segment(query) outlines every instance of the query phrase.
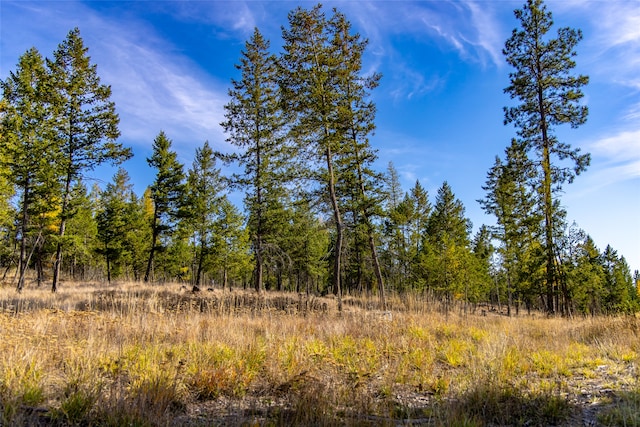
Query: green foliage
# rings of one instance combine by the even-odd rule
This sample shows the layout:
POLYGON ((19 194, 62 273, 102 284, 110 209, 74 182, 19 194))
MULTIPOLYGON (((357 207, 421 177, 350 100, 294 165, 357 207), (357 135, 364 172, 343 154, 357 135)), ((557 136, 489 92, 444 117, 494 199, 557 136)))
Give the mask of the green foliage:
POLYGON ((56 145, 55 122, 55 103, 51 96, 53 83, 51 75, 45 67, 44 60, 36 49, 32 48, 20 57, 17 72, 11 72, 9 77, 1 84, 3 93, 2 136, 3 142, 0 146, 0 154, 2 179, 13 186, 19 199, 19 228, 18 233, 20 244, 18 290, 23 288, 26 269, 30 261, 31 256, 42 244, 44 237, 43 223, 37 221, 56 206, 56 198, 58 191, 58 185, 54 171, 49 162, 57 163, 60 155, 56 145))
POLYGON ((107 185, 101 196, 96 217, 98 232, 98 239, 101 244, 95 249, 98 253, 105 257, 108 283, 113 277, 117 277, 122 275, 132 255, 130 252, 131 244, 129 240, 132 236, 129 232, 133 229, 132 225, 136 223, 134 216, 136 199, 127 172, 123 169, 119 169, 114 176, 112 182, 107 185))
MULTIPOLYGON (((109 87, 101 83, 78 29, 71 30, 50 59, 43 59, 35 48, 27 51, 1 87, 0 118, 0 262, 7 275, 13 262, 18 266, 20 290, 28 267, 36 267, 39 282, 53 259, 55 291, 61 269, 78 280, 93 277, 188 281, 198 287, 205 280, 214 280, 227 287, 239 282, 256 288, 337 293, 340 307, 342 291, 380 293, 382 309, 386 309, 385 289, 444 301, 448 310, 455 302, 507 304, 507 311, 540 308, 563 314, 633 312, 640 309, 637 277, 632 280, 626 260, 609 247, 601 254, 586 233, 566 225, 566 215, 557 196, 563 185, 585 170, 590 158, 558 140, 554 128, 565 123, 577 128, 588 117, 581 90, 588 77, 571 75, 580 31, 562 27, 553 38, 551 14, 541 0, 529 0, 514 13, 520 24, 504 45, 505 60, 514 68, 506 91, 515 102, 505 109, 505 123, 515 125, 518 134, 487 174, 483 209, 497 218, 495 227, 480 227, 473 240, 464 207, 445 181, 432 204, 427 191, 419 181, 406 194, 401 188, 398 170, 390 163, 385 177, 373 168, 378 154, 368 141, 375 128, 376 107, 370 96, 381 80, 378 74, 364 74, 361 66, 368 42, 355 33, 345 15, 334 9, 327 15, 321 5, 291 10, 282 33, 282 54, 270 53, 270 44, 256 28, 240 55, 237 80, 232 78, 222 126, 237 153, 216 153, 207 142, 197 150, 187 177, 164 131, 157 135, 147 164, 157 172, 154 181, 141 198, 136 195, 123 168, 102 191, 96 187, 89 193, 80 178, 105 162, 119 164, 132 154, 117 142, 119 121, 109 87), (244 212, 239 211, 222 193, 226 189, 244 190, 244 212), (240 166, 239 172, 223 178, 215 159, 240 166)), ((437 388, 449 387, 446 378, 437 388)))
MULTIPOLYGON (((188 171, 186 203, 183 208, 184 221, 188 224, 194 244, 194 287, 199 287, 203 273, 206 259, 212 251, 216 236, 215 226, 221 207, 221 193, 224 187, 213 151, 207 142, 200 148, 196 149, 195 157, 192 168, 188 171)), ((242 224, 237 227, 242 229, 242 224)))
POLYGON ((212 229, 214 238, 211 257, 210 261, 212 265, 219 273, 219 281, 225 289, 230 287, 229 280, 240 280, 244 282, 251 259, 249 252, 249 236, 245 227, 243 227, 244 221, 244 217, 238 209, 224 195, 220 200, 217 210, 217 216, 212 229))
POLYGON ((284 139, 284 121, 277 81, 278 65, 276 57, 268 52, 269 43, 256 28, 252 37, 245 45, 245 49, 241 54, 240 64, 236 66, 242 73, 241 80, 232 80, 233 88, 229 91, 230 101, 225 106, 226 121, 221 124, 229 135, 228 141, 243 151, 226 157, 244 167, 244 174, 234 174, 231 179, 234 184, 246 190, 244 201, 249 218, 248 227, 255 259, 254 274, 254 286, 258 292, 264 288, 264 265, 269 262, 270 249, 275 245, 282 224, 277 221, 282 218, 281 212, 285 191, 285 183, 294 171, 295 157, 284 139))
POLYGON ((67 222, 65 253, 67 253, 67 259, 66 263, 68 274, 72 276, 75 280, 85 280, 92 274, 93 274, 98 266, 99 262, 95 257, 95 253, 98 243, 98 223, 94 215, 97 210, 97 201, 99 189, 96 186, 91 193, 87 193, 87 189, 82 181, 77 181, 74 186, 70 205, 72 206, 74 214, 67 222))
POLYGON ((54 59, 47 62, 52 81, 52 90, 48 93, 53 99, 57 148, 59 154, 53 168, 63 184, 61 195, 60 223, 58 234, 60 240, 57 245, 52 284, 52 291, 56 291, 61 267, 63 247, 61 241, 64 237, 67 220, 75 215, 69 204, 72 196, 72 185, 84 172, 93 170, 97 166, 106 162, 118 164, 131 157, 131 151, 116 141, 120 134, 118 128, 119 118, 115 110, 115 104, 110 100, 111 88, 100 83, 96 65, 90 63, 88 52, 80 35, 79 29, 75 28, 68 33, 67 37, 54 53, 54 59))
POLYGON ((568 124, 574 129, 587 121, 588 108, 580 103, 583 96, 580 88, 588 83, 588 77, 582 75, 574 76, 570 73, 575 67, 575 47, 582 37, 581 31, 568 28, 559 29, 556 38, 549 38, 548 34, 553 24, 552 16, 541 0, 528 0, 523 8, 515 11, 516 18, 520 21, 521 29, 514 29, 503 50, 508 64, 516 69, 510 73, 510 84, 504 91, 520 103, 515 106, 505 108, 505 124, 514 123, 521 141, 527 151, 532 151, 539 160, 536 164, 536 187, 538 191, 538 210, 544 218, 544 235, 546 278, 546 308, 548 312, 556 311, 556 293, 560 280, 556 266, 554 235, 556 229, 554 213, 557 209, 554 196, 566 181, 572 182, 575 176, 586 170, 590 160, 589 154, 580 154, 580 149, 572 149, 568 143, 559 142, 553 130, 557 125, 568 124), (567 159, 573 168, 566 167, 567 159))
POLYGON ((151 243, 144 280, 146 282, 150 280, 156 251, 162 251, 166 247, 163 239, 169 236, 175 228, 183 206, 184 184, 185 178, 182 165, 177 159, 177 153, 171 149, 172 142, 162 130, 154 139, 152 156, 147 159, 148 165, 157 170, 155 179, 150 188, 150 199, 153 203, 153 214, 150 222, 151 234, 151 243))
POLYGON ((465 210, 461 201, 457 199, 448 183, 444 182, 438 191, 432 213, 427 224, 427 233, 430 244, 422 265, 430 287, 443 297, 447 303, 465 293, 471 273, 469 260, 471 257, 469 235, 472 226, 470 221, 464 216, 465 210))
MULTIPOLYGON (((536 261, 540 258, 529 256, 535 246, 534 242, 540 234, 539 225, 542 220, 541 216, 535 209, 535 202, 536 198, 532 188, 532 180, 535 176, 533 165, 526 153, 525 146, 513 139, 510 146, 505 150, 505 158, 504 163, 498 156, 492 168, 487 172, 487 180, 483 188, 487 193, 485 198, 478 201, 486 212, 495 216, 497 224, 491 228, 491 237, 501 242, 496 252, 500 258, 500 266, 504 280, 509 314, 514 300, 520 298, 526 293, 528 270, 536 266, 528 260, 536 261)), ((500 290, 496 298, 501 299, 500 290)))

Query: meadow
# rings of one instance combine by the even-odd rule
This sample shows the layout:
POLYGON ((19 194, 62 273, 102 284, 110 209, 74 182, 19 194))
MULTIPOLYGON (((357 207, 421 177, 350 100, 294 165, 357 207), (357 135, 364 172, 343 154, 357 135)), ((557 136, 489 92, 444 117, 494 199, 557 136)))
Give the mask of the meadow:
POLYGON ((80 426, 341 425, 373 426, 382 425, 534 426, 567 425, 640 426, 640 318, 631 316, 619 317, 551 318, 536 314, 507 317, 485 308, 470 312, 456 309, 446 312, 415 297, 389 296, 390 311, 379 311, 376 299, 345 297, 342 313, 333 298, 281 293, 219 290, 194 294, 177 284, 149 285, 131 283, 107 286, 103 284, 64 284, 56 295, 29 285, 20 295, 8 284, 0 287, 0 425, 80 426))

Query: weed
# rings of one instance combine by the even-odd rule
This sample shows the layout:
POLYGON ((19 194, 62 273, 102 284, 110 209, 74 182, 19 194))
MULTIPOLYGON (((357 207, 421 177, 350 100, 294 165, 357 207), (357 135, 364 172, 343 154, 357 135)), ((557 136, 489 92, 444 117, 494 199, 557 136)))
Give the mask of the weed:
POLYGON ((622 392, 615 401, 613 405, 604 410, 598 417, 598 421, 602 424, 606 426, 640 427, 640 390, 629 392, 622 392))
POLYGON ((143 426, 189 424, 225 424, 232 414, 234 424, 286 425, 393 425, 404 423, 471 426, 480 425, 565 425, 574 409, 575 397, 607 387, 607 399, 594 406, 600 423, 607 425, 638 425, 639 401, 636 389, 640 348, 638 318, 561 319, 440 314, 416 297, 389 300, 393 317, 382 317, 370 301, 353 299, 338 316, 334 298, 316 298, 312 304, 286 294, 269 293, 259 298, 252 292, 185 294, 172 284, 162 287, 139 284, 103 285, 78 284, 52 295, 44 290, 26 289, 18 296, 0 287, 0 425, 58 424, 65 425, 143 426), (233 414, 221 409, 193 418, 194 408, 234 408, 233 414), (296 315, 296 307, 308 307, 304 314, 296 315))

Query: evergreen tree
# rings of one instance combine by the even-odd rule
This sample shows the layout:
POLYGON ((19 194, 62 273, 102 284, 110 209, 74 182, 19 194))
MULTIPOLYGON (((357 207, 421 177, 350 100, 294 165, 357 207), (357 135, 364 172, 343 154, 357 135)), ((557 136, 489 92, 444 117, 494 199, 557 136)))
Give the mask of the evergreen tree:
MULTIPOLYGON (((381 75, 377 74, 362 77, 362 57, 368 42, 360 39, 359 34, 351 34, 351 25, 341 13, 334 11, 334 15, 330 22, 333 34, 331 43, 340 55, 340 60, 337 64, 337 88, 341 95, 338 101, 338 119, 344 138, 343 147, 339 156, 338 164, 340 176, 345 178, 338 180, 338 190, 347 183, 350 188, 343 189, 351 198, 355 229, 361 227, 367 242, 383 309, 386 309, 384 282, 379 259, 374 219, 382 215, 381 206, 383 177, 371 168, 378 156, 369 143, 369 136, 375 130, 375 104, 369 100, 369 92, 378 86, 381 75)), ((364 250, 360 250, 356 247, 359 259, 364 256, 364 250)))
POLYGON ((403 191, 399 179, 399 174, 393 162, 389 162, 387 167, 387 171, 385 177, 385 197, 387 202, 386 207, 387 211, 390 211, 396 207, 400 203, 403 196, 403 191))
POLYGON ((100 83, 96 65, 91 63, 79 31, 76 27, 69 32, 66 40, 57 47, 52 61, 47 61, 52 80, 57 132, 56 140, 59 144, 59 154, 55 167, 62 185, 60 221, 52 285, 52 292, 56 291, 58 286, 64 243, 65 230, 67 222, 74 214, 69 205, 73 184, 77 180, 86 172, 105 162, 118 164, 130 157, 132 153, 115 140, 120 136, 118 128, 119 118, 115 110, 115 105, 111 100, 111 87, 100 83))
POLYGON ((556 296, 554 290, 559 282, 558 271, 556 267, 556 249, 554 245, 554 195, 566 181, 571 182, 575 176, 586 169, 590 161, 589 154, 580 154, 580 149, 572 149, 569 144, 560 142, 554 132, 555 127, 566 123, 576 127, 584 123, 588 113, 587 107, 579 103, 583 96, 580 88, 589 82, 586 75, 573 76, 571 72, 575 66, 575 47, 582 37, 581 31, 568 28, 559 29, 556 38, 550 38, 548 34, 553 24, 552 15, 541 0, 528 0, 523 8, 515 11, 516 18, 520 21, 521 29, 514 29, 503 50, 508 63, 516 69, 510 73, 510 84, 504 91, 520 102, 517 106, 505 108, 505 124, 514 123, 521 142, 529 150, 534 152, 538 161, 538 177, 540 209, 544 216, 544 244, 546 268, 547 312, 554 312, 556 296), (566 160, 570 161, 573 168, 566 168, 566 160), (553 162, 554 155, 561 162, 553 162))
POLYGON ((140 281, 146 271, 147 257, 150 250, 152 235, 152 231, 149 225, 153 217, 153 202, 151 201, 150 190, 148 188, 140 199, 134 192, 131 192, 127 205, 127 217, 128 225, 124 241, 126 260, 128 266, 127 273, 127 278, 131 278, 135 281, 140 281))
POLYGON ((180 210, 183 205, 184 183, 185 178, 182 165, 177 159, 177 153, 171 150, 171 140, 161 131, 154 140, 152 156, 147 159, 148 164, 157 171, 155 180, 150 187, 150 199, 153 203, 153 212, 150 225, 151 231, 151 241, 144 281, 148 282, 151 277, 154 258, 157 251, 164 249, 166 245, 163 239, 170 234, 175 227, 180 214, 180 210))
POLYGON ((604 272, 604 294, 603 303, 604 307, 607 312, 633 312, 639 309, 637 298, 637 294, 633 286, 633 282, 628 264, 623 256, 618 256, 617 252, 609 244, 601 255, 601 261, 604 272))
POLYGON ((471 245, 471 251, 474 256, 470 259, 470 263, 469 267, 471 272, 465 283, 465 300, 468 302, 477 303, 483 300, 487 301, 492 283, 491 272, 491 260, 494 250, 491 240, 491 231, 486 225, 482 225, 472 240, 471 245))
MULTIPOLYGON (((299 149, 309 156, 312 173, 321 183, 323 195, 320 199, 326 202, 332 215, 334 233, 332 279, 334 292, 338 295, 339 310, 342 306, 342 266, 346 226, 344 219, 345 197, 359 201, 354 212, 363 220, 365 230, 373 229, 366 224, 366 217, 372 218, 374 214, 372 208, 376 203, 373 188, 367 188, 371 183, 371 175, 367 170, 373 152, 368 145, 367 135, 373 130, 374 105, 367 100, 367 92, 377 86, 378 76, 361 77, 361 56, 366 44, 359 36, 350 34, 350 26, 345 17, 334 9, 332 17, 327 19, 320 4, 309 10, 298 8, 289 13, 289 29, 283 29, 284 49, 281 59, 280 87, 282 92, 284 109, 291 124, 289 137, 297 143, 299 149), (351 174, 346 174, 347 164, 356 166, 351 174), (341 182, 350 183, 349 188, 338 186, 341 182)), ((376 274, 381 294, 383 290, 381 274, 376 274)), ((368 236, 373 236, 373 232, 367 231, 368 236)), ((376 246, 374 240, 372 255, 376 246)))
POLYGON ((43 214, 52 206, 54 195, 57 191, 57 182, 49 162, 54 164, 58 161, 53 119, 54 115, 51 99, 51 79, 45 67, 44 60, 36 49, 32 48, 20 57, 16 72, 11 72, 8 78, 1 83, 3 104, 2 123, 2 142, 0 146, 1 174, 18 192, 20 214, 18 236, 20 243, 20 253, 18 263, 18 291, 22 290, 27 267, 34 250, 42 244, 43 235, 42 230, 33 227, 34 218, 43 214))
POLYGON ((387 219, 385 220, 384 231, 388 241, 386 250, 387 254, 386 259, 387 266, 391 281, 397 290, 406 290, 410 281, 410 268, 411 258, 410 254, 411 242, 411 223, 415 216, 415 207, 408 192, 403 199, 393 206, 387 214, 387 219))
MULTIPOLYGON (((0 280, 4 281, 8 272, 13 262, 14 231, 13 220, 15 213, 11 201, 14 194, 14 189, 5 175, 0 172, 0 268, 5 270, 0 276, 0 280)), ((6 164, 2 150, 0 150, 0 165, 6 164)), ((2 120, 0 118, 0 140, 2 140, 2 135, 1 124, 2 120)), ((2 114, 0 109, 0 115, 2 114)))
POLYGON ((242 279, 247 270, 251 258, 249 254, 249 237, 244 226, 244 218, 240 211, 228 200, 226 196, 222 196, 218 205, 217 219, 213 225, 213 230, 214 242, 212 248, 212 266, 220 272, 220 281, 223 288, 230 288, 229 278, 237 278, 242 279))
POLYGON ((113 276, 121 274, 127 247, 126 241, 131 225, 130 209, 129 204, 134 191, 129 181, 128 173, 120 167, 101 195, 100 207, 96 215, 96 219, 98 227, 98 239, 101 244, 97 249, 98 253, 104 256, 107 270, 107 282, 111 282, 113 276))
POLYGON ((535 196, 531 187, 535 173, 533 163, 528 159, 524 145, 519 143, 514 139, 505 151, 505 162, 497 157, 493 167, 488 171, 486 184, 482 187, 487 193, 486 198, 479 201, 484 211, 495 216, 497 224, 491 228, 492 237, 498 239, 501 243, 498 252, 505 275, 508 301, 507 310, 510 316, 514 295, 520 295, 524 287, 522 282, 527 275, 523 272, 527 263, 524 262, 525 256, 531 246, 533 241, 539 238, 539 226, 541 219, 535 209, 535 196))
POLYGON ((67 264, 70 276, 75 280, 85 280, 88 275, 95 273, 95 268, 98 266, 95 257, 95 250, 97 246, 98 232, 96 219, 94 216, 97 206, 97 194, 94 189, 89 193, 83 181, 77 181, 72 190, 71 203, 76 214, 68 220, 67 229, 68 243, 67 254, 68 262, 67 264))
POLYGON ((265 258, 275 243, 276 236, 278 206, 284 194, 283 184, 286 180, 285 162, 291 159, 291 154, 286 146, 282 135, 284 124, 276 77, 278 71, 276 57, 268 52, 269 43, 256 28, 252 37, 246 44, 237 69, 241 71, 241 80, 232 80, 233 88, 228 92, 231 99, 225 106, 225 116, 227 120, 221 124, 229 135, 228 141, 243 151, 225 158, 229 161, 234 161, 245 168, 242 174, 234 174, 231 179, 233 184, 246 190, 244 203, 249 216, 248 226, 251 237, 255 263, 254 272, 254 284, 256 291, 260 292, 264 288, 263 281, 265 258))
POLYGON ((433 288, 443 296, 448 308, 455 296, 464 292, 470 274, 469 269, 470 247, 469 235, 472 225, 470 221, 464 216, 465 210, 461 201, 456 198, 446 180, 439 189, 435 201, 434 207, 427 226, 427 231, 431 245, 431 256, 427 258, 427 263, 423 268, 430 273, 429 278, 433 288))
POLYGON ((426 283, 420 267, 421 260, 429 250, 427 249, 430 244, 427 234, 427 228, 432 208, 427 192, 417 180, 414 186, 388 215, 385 225, 385 234, 391 238, 391 248, 394 255, 390 255, 392 262, 392 272, 394 264, 399 264, 400 272, 392 273, 392 277, 399 274, 402 283, 396 282, 396 288, 403 290, 423 290, 426 283))
POLYGON ((216 161, 213 151, 207 142, 200 148, 196 149, 195 157, 192 168, 188 171, 187 186, 187 202, 185 208, 188 212, 187 217, 192 226, 195 246, 195 271, 194 290, 199 289, 205 260, 212 248, 214 237, 214 226, 216 222, 221 198, 220 194, 223 189, 223 185, 220 175, 220 171, 216 166, 216 161))
POLYGON ((292 267, 292 272, 295 276, 291 281, 295 286, 295 291, 300 292, 304 291, 308 294, 315 284, 315 292, 324 292, 324 287, 320 290, 319 285, 322 279, 326 278, 326 270, 323 266, 329 244, 328 230, 315 215, 308 200, 303 199, 295 202, 291 214, 291 226, 286 235, 289 239, 288 244, 292 267))
POLYGON ((283 29, 284 51, 281 60, 280 86, 283 93, 283 103, 292 120, 291 138, 308 149, 317 162, 326 166, 318 175, 326 191, 326 197, 332 213, 335 230, 335 242, 333 246, 333 269, 332 273, 333 289, 338 297, 339 311, 342 307, 341 267, 344 236, 343 214, 339 205, 336 187, 337 180, 336 157, 340 150, 343 137, 337 118, 340 92, 337 88, 336 69, 340 56, 330 42, 332 34, 325 15, 320 4, 308 11, 299 7, 288 14, 289 29, 283 29))
POLYGON ((567 262, 564 263, 567 273, 568 291, 570 295, 572 308, 580 313, 586 314, 597 315, 602 313, 604 298, 604 272, 600 257, 599 251, 591 237, 581 230, 575 230, 569 238, 571 247, 567 257, 567 262))
POLYGON ((428 193, 420 183, 419 181, 416 181, 415 185, 410 191, 410 196, 413 206, 413 216, 410 222, 409 239, 412 250, 412 258, 424 249, 425 244, 427 244, 426 233, 430 215, 431 215, 432 207, 429 201, 428 193))

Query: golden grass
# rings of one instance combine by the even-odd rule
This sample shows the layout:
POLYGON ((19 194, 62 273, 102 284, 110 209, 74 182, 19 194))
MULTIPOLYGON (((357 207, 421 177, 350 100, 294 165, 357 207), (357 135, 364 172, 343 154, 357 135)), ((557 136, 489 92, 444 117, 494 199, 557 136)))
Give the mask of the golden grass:
POLYGON ((55 295, 44 289, 26 289, 19 295, 10 287, 0 287, 0 425, 232 425, 249 424, 292 425, 393 425, 404 422, 425 425, 581 425, 597 421, 605 425, 639 425, 640 379, 640 320, 634 317, 570 319, 463 315, 459 313, 440 314, 416 299, 391 300, 392 313, 365 308, 375 306, 375 301, 350 300, 339 315, 334 299, 272 293, 258 298, 253 292, 207 292, 197 295, 181 290, 179 285, 154 286, 138 284, 103 285, 77 284, 64 287, 55 295))

